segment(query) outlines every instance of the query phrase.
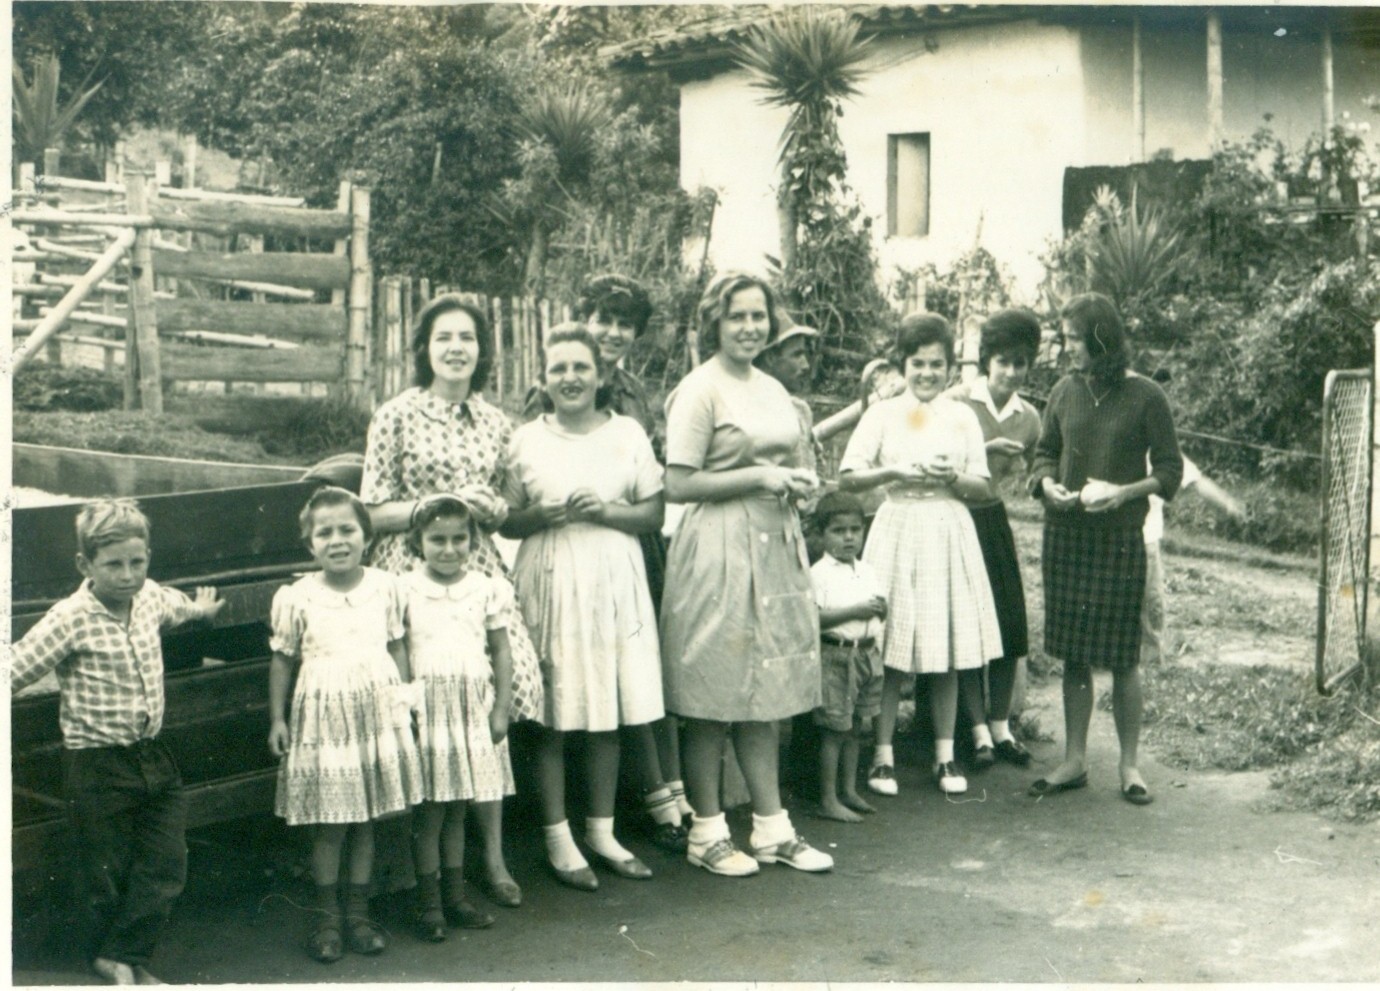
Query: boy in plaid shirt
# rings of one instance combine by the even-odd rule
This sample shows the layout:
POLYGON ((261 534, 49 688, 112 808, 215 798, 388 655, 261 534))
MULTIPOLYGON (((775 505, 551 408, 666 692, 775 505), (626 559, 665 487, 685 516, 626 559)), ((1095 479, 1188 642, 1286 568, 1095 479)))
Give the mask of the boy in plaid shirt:
POLYGON ((77 568, 86 579, 75 593, 57 603, 12 649, 11 687, 16 693, 55 669, 59 683, 65 793, 78 852, 84 909, 93 928, 93 969, 112 984, 160 983, 145 969, 174 899, 181 893, 186 877, 185 804, 177 765, 158 736, 165 711, 160 630, 195 619, 209 619, 223 607, 212 587, 197 588, 195 599, 148 579, 149 522, 132 501, 101 500, 85 505, 77 515, 77 568))

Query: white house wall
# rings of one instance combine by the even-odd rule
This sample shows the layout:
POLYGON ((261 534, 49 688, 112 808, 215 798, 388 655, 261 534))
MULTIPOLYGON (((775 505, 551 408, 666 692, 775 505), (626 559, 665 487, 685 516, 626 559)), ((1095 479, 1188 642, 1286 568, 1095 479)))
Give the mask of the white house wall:
MULTIPOLYGON (((885 278, 930 261, 943 270, 978 239, 1015 277, 1028 300, 1043 273, 1037 259, 1049 240, 1060 235, 1063 172, 1069 166, 1126 164, 1132 160, 1130 24, 1105 27, 1043 24, 1032 20, 933 32, 929 51, 920 37, 889 39, 879 44, 879 67, 865 82, 860 97, 846 103, 839 130, 848 156, 850 182, 873 221, 885 278), (930 134, 930 234, 919 238, 886 238, 888 134, 930 134)), ((745 72, 730 72, 681 87, 681 181, 688 190, 706 184, 721 193, 709 255, 716 267, 762 268, 765 256, 779 253, 775 204, 776 162, 786 111, 765 107, 745 72)), ((1247 138, 1271 112, 1275 132, 1295 147, 1320 127, 1322 95, 1319 39, 1237 31, 1228 26, 1224 34, 1224 127, 1228 139, 1247 138)), ((1179 159, 1207 157, 1205 26, 1147 26, 1143 33, 1146 112, 1146 156, 1167 148, 1179 159)), ((1342 35, 1333 40, 1336 113, 1374 119, 1361 99, 1380 90, 1380 77, 1361 51, 1342 35)))

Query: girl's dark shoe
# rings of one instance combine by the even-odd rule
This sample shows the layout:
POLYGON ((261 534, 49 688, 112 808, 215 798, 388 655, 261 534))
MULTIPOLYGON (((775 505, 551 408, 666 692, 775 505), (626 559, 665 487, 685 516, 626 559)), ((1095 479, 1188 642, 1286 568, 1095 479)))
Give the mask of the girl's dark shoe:
POLYGON ((993 746, 989 745, 984 745, 975 748, 971 762, 972 771, 980 773, 987 770, 995 764, 996 758, 993 746))
POLYGON ((347 888, 344 907, 347 944, 351 951, 363 955, 375 955, 384 951, 387 945, 387 939, 382 929, 369 917, 368 894, 368 884, 350 884, 347 888))
POLYGON ((433 874, 429 876, 417 876, 416 900, 417 898, 415 925, 418 938, 428 942, 441 942, 447 940, 446 919, 443 911, 439 875, 433 874))
POLYGON ((1032 757, 1028 750, 1016 739, 999 741, 995 746, 995 754, 997 758, 1013 765, 1023 767, 1030 764, 1032 757))
POLYGON ((678 823, 653 823, 650 836, 653 843, 663 850, 674 853, 684 854, 688 847, 688 832, 684 826, 678 823))
POLYGON ((494 917, 480 910, 467 901, 462 899, 457 902, 447 903, 444 908, 445 920, 455 927, 466 929, 486 929, 494 924, 494 917))
POLYGON ((340 916, 332 916, 322 920, 308 938, 308 950, 313 959, 322 963, 332 963, 341 959, 344 951, 342 938, 341 921, 340 916))

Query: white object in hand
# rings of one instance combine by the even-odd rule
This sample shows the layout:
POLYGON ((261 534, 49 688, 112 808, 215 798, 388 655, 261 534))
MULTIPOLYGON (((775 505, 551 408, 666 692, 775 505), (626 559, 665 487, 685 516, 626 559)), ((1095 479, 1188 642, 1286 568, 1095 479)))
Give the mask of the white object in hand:
POLYGON ((1114 493, 1117 487, 1111 483, 1102 480, 1090 479, 1080 491, 1079 498, 1083 505, 1088 506, 1106 499, 1114 493))

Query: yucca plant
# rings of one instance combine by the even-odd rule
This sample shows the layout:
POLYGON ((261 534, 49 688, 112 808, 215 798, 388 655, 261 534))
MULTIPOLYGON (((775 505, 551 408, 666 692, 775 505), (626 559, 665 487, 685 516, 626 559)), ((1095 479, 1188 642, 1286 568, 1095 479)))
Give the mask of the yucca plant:
POLYGON ((1185 256, 1185 249, 1180 232, 1171 227, 1161 210, 1152 207, 1145 210, 1143 216, 1139 209, 1137 188, 1133 187, 1129 209, 1108 211, 1107 220, 1099 235, 1089 246, 1090 278, 1091 288, 1123 304, 1134 297, 1158 291, 1177 274, 1185 256))
POLYGON ((78 88, 78 92, 64 107, 59 103, 60 59, 53 53, 44 53, 34 59, 32 85, 28 82, 19 64, 13 64, 13 111, 15 144, 20 157, 31 159, 41 171, 45 149, 57 147, 82 110, 104 83, 98 82, 88 90, 81 91, 90 79, 89 75, 78 88))
POLYGON ((530 101, 520 109, 517 128, 524 137, 548 145, 556 156, 558 180, 566 185, 587 178, 595 163, 597 135, 612 123, 612 113, 607 102, 600 94, 579 82, 565 87, 547 87, 537 90, 530 101))
POLYGON ((763 103, 788 108, 790 113, 781 141, 778 204, 783 268, 792 269, 797 247, 797 228, 812 206, 828 199, 845 174, 846 162, 837 130, 837 119, 841 112, 841 101, 858 95, 860 82, 868 75, 872 48, 870 38, 859 37, 859 23, 845 13, 804 6, 749 28, 745 40, 734 46, 733 58, 753 76, 752 85, 765 91, 763 103))

